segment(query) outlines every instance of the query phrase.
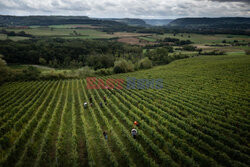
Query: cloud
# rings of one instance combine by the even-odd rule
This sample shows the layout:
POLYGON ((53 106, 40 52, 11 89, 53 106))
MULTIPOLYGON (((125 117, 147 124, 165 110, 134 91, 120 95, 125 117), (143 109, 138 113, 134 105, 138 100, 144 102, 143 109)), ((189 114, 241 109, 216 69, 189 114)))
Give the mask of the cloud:
POLYGON ((246 3, 250 4, 250 0, 209 0, 211 1, 224 2, 237 2, 246 3))
POLYGON ((44 0, 40 1, 34 0, 0 0, 0 14, 19 15, 83 15, 93 17, 119 17, 126 18, 124 17, 139 18, 167 18, 190 17, 216 17, 235 16, 239 16, 250 17, 250 1, 248 0, 90 0, 44 0))

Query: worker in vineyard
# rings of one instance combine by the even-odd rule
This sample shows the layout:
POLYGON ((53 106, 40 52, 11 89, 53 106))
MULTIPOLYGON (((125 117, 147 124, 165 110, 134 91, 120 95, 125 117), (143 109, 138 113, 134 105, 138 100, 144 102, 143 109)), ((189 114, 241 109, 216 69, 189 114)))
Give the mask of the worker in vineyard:
POLYGON ((134 125, 138 127, 139 127, 139 123, 136 121, 134 121, 134 125))
POLYGON ((92 103, 92 97, 89 98, 90 103, 92 103))
POLYGON ((132 135, 135 140, 137 135, 137 130, 136 129, 132 129, 131 132, 132 135))
POLYGON ((87 108, 87 102, 84 103, 84 108, 87 108))
POLYGON ((105 130, 103 133, 105 140, 107 140, 107 132, 105 130))
POLYGON ((106 97, 104 95, 103 99, 106 104, 106 97))
POLYGON ((100 107, 103 108, 103 105, 101 101, 100 103, 100 107))

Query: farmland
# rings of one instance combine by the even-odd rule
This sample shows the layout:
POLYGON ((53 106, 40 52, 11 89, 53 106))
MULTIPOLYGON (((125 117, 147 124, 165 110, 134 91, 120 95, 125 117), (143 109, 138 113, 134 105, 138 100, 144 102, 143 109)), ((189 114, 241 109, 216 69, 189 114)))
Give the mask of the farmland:
MULTIPOLYGON (((158 40, 162 40, 165 38, 173 38, 181 40, 189 40, 193 43, 192 45, 207 52, 217 50, 228 52, 234 52, 243 51, 249 47, 247 46, 232 46, 231 44, 236 41, 240 43, 246 44, 250 42, 249 36, 245 35, 219 34, 206 34, 184 33, 167 33, 161 34, 147 33, 125 32, 115 32, 109 33, 102 31, 101 26, 97 26, 76 24, 71 24, 67 25, 62 25, 40 26, 18 27, 1 27, 0 30, 5 29, 10 32, 13 31, 16 33, 23 31, 27 34, 31 35, 36 38, 46 39, 57 38, 68 39, 91 40, 102 40, 115 41, 127 44, 141 46, 151 45, 158 44, 158 40), (227 43, 222 43, 224 41, 227 43)), ((9 39, 15 41, 20 41, 30 39, 32 37, 13 36, 8 36, 0 32, 0 40, 4 40, 9 39)), ((189 55, 194 55, 199 52, 189 52, 185 51, 181 53, 189 55)), ((180 53, 179 51, 175 53, 180 53)))
POLYGON ((164 81, 163 89, 134 90, 125 88, 120 90, 86 89, 86 80, 23 81, 19 82, 7 82, 0 87, 0 127, 1 131, 0 146, 0 158, 1 166, 212 166, 250 166, 250 150, 249 145, 250 135, 249 106, 250 98, 249 77, 250 58, 242 53, 232 52, 228 55, 220 56, 201 56, 175 61, 168 65, 158 66, 151 69, 99 78, 105 79, 110 78, 122 78, 131 77, 152 79, 161 77, 164 81), (137 127, 138 133, 137 139, 133 139, 130 133, 134 121, 138 121, 141 125, 137 127), (84 108, 83 103, 89 102, 89 97, 93 97, 93 107, 84 108), (107 97, 107 105, 99 106, 100 101, 104 104, 103 96, 107 97), (103 136, 102 131, 108 132, 108 141, 103 136))
MULTIPOLYGON (((145 55, 150 51, 159 48, 171 46, 173 50, 167 54, 173 57, 177 55, 185 55, 190 57, 213 52, 215 51, 227 54, 245 54, 245 50, 249 50, 249 44, 250 40, 249 36, 245 35, 219 34, 209 34, 181 33, 166 33, 162 34, 150 33, 122 32, 103 32, 100 26, 70 24, 68 25, 34 26, 18 27, 1 27, 0 29, 10 32, 18 33, 23 32, 27 35, 31 35, 31 37, 19 36, 9 36, 3 32, 0 32, 1 52, 9 63, 13 63, 36 64, 40 63, 38 58, 45 58, 46 63, 42 65, 48 65, 51 67, 57 67, 54 62, 58 62, 62 68, 69 68, 70 63, 66 57, 67 56, 71 57, 72 64, 78 63, 84 65, 93 66, 93 63, 88 63, 89 55, 95 55, 97 51, 100 54, 108 54, 103 52, 103 51, 107 52, 108 48, 96 49, 95 51, 88 46, 83 48, 87 41, 93 41, 90 43, 108 43, 108 42, 123 46, 123 49, 117 47, 115 54, 110 48, 108 53, 113 55, 117 60, 117 57, 125 57, 132 59, 133 63, 142 57, 138 54, 145 55), (192 50, 184 50, 185 45, 160 42, 166 38, 178 40, 189 40, 191 41, 189 45, 195 48, 192 50), (61 49, 54 52, 50 52, 47 46, 53 47, 55 43, 50 41, 57 41, 58 45, 61 45, 61 49), (13 61, 13 57, 9 59, 10 55, 16 57, 18 57, 17 55, 23 55, 29 57, 21 60, 21 62, 19 57, 17 61, 13 61), (83 50, 90 52, 83 60, 83 50), (67 47, 56 39, 61 39, 65 43, 68 41, 67 47), (13 47, 20 47, 20 49, 9 49, 10 44, 13 47), (130 50, 135 50, 137 47, 136 55, 130 50), (42 45, 46 46, 45 48, 41 47, 42 45), (30 46, 34 44, 36 47, 30 46), (29 44, 30 49, 27 48, 29 44), (25 53, 19 53, 23 51, 25 53), (72 49, 67 49, 69 47, 72 49)), ((59 48, 54 46, 53 50, 59 48)), ((77 64, 75 68, 80 68, 77 64)), ((102 68, 106 66, 102 66, 97 68, 102 68)), ((112 65, 108 65, 110 68, 112 65)))
MULTIPOLYGON (((12 28, 7 28, 8 31, 13 31, 17 33, 18 32, 23 31, 28 34, 32 35, 36 37, 51 38, 55 38, 76 39, 110 39, 115 38, 132 37, 136 37, 148 35, 148 34, 131 33, 123 32, 119 32, 111 34, 102 31, 97 28, 101 28, 89 25, 53 25, 48 27, 46 26, 32 26, 25 28, 20 28, 16 27, 12 28)), ((9 37, 9 39, 17 40, 21 40, 28 39, 30 38, 16 37, 9 37)), ((3 34, 0 33, 0 40, 4 40, 7 39, 7 35, 3 34)), ((3 26, 0 30, 5 28, 3 26)))
POLYGON ((190 33, 172 34, 167 33, 163 35, 155 35, 152 37, 157 38, 161 38, 159 39, 166 37, 177 38, 183 40, 188 40, 188 39, 195 43, 200 44, 216 43, 220 43, 224 40, 231 41, 231 42, 235 40, 244 41, 250 41, 249 37, 245 35, 239 35, 221 34, 194 34, 190 33))

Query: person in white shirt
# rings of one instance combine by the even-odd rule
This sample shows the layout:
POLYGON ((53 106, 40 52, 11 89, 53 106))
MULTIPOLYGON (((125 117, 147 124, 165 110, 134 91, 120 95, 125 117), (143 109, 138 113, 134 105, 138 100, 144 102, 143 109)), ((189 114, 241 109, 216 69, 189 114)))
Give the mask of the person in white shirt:
POLYGON ((87 102, 84 103, 84 108, 87 108, 87 102))
POLYGON ((136 129, 132 129, 131 132, 132 135, 135 140, 137 135, 137 130, 136 129))

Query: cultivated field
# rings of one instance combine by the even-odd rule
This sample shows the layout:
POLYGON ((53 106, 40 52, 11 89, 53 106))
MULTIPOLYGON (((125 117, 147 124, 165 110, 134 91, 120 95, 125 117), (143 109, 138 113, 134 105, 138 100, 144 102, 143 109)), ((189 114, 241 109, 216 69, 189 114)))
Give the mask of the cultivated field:
MULTIPOLYGON (((0 26, 0 30, 2 29, 6 29, 9 31, 13 31, 17 33, 21 31, 23 31, 27 34, 28 34, 32 35, 36 37, 51 38, 56 38, 77 39, 106 39, 117 38, 121 38, 134 37, 132 38, 143 37, 148 35, 150 34, 136 33, 118 32, 110 34, 109 34, 98 29, 100 27, 97 27, 89 25, 53 25, 55 26, 43 27, 37 26, 33 26, 26 28, 1 28, 0 26)), ((0 31, 0 40, 4 40, 9 39, 16 41, 19 40, 30 39, 27 37, 7 37, 7 35, 3 34, 2 35, 0 31)))
POLYGON ((175 35, 167 33, 163 35, 153 35, 152 38, 157 39, 162 39, 168 37, 173 38, 177 38, 181 40, 190 40, 195 43, 200 44, 208 44, 213 43, 215 44, 220 43, 224 40, 229 41, 227 42, 232 42, 235 40, 241 41, 250 42, 250 40, 249 36, 243 35, 239 35, 221 34, 196 34, 190 33, 192 34, 186 33, 180 33, 175 35))
MULTIPOLYGON (((245 35, 218 34, 204 34, 182 33, 175 34, 171 33, 166 33, 162 35, 141 33, 116 32, 112 33, 107 33, 100 30, 101 27, 88 25, 54 25, 46 27, 42 26, 34 26, 17 28, 0 28, 0 29, 6 29, 8 32, 13 31, 17 33, 21 31, 39 38, 53 38, 76 39, 100 39, 111 40, 120 42, 132 45, 146 46, 147 45, 153 45, 158 43, 157 40, 161 40, 167 37, 170 38, 175 38, 181 40, 189 40, 193 42, 193 46, 203 50, 204 52, 208 52, 216 50, 227 52, 245 52, 243 51, 250 48, 246 45, 247 46, 232 46, 235 41, 246 44, 250 42, 250 37, 245 35), (226 41, 226 44, 221 42, 226 41)), ((4 40, 9 39, 15 41, 30 39, 29 37, 13 36, 9 36, 0 33, 0 40, 4 40)), ((176 54, 180 52, 191 56, 198 54, 198 51, 194 52, 182 51, 176 50, 176 54)))
POLYGON ((164 89, 134 90, 128 89, 114 90, 87 90, 86 85, 86 80, 69 80, 20 82, 6 83, 0 87, 0 158, 1 166, 130 166, 233 166, 250 166, 250 160, 250 122, 249 118, 250 92, 249 84, 250 80, 250 57, 245 55, 232 54, 223 56, 202 56, 175 61, 168 65, 156 67, 150 70, 145 70, 133 73, 109 76, 109 78, 122 78, 131 77, 152 79, 160 78, 164 79, 164 89), (130 133, 134 121, 138 121, 141 125, 137 127, 138 135, 137 139, 133 139, 130 133), (89 97, 93 97, 93 107, 84 108, 83 103, 89 102, 89 97), (104 104, 103 96, 107 97, 107 105, 99 106, 100 101, 104 104), (108 132, 108 141, 103 136, 102 131, 108 132))

